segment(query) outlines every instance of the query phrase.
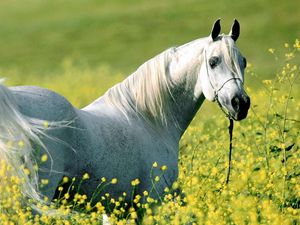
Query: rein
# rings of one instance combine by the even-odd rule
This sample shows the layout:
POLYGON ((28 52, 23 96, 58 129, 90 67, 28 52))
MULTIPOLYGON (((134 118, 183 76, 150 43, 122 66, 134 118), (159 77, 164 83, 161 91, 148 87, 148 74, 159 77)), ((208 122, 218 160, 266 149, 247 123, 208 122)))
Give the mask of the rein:
POLYGON ((231 165, 232 149, 232 142, 233 132, 234 124, 233 120, 229 118, 229 123, 230 121, 229 128, 228 126, 230 140, 229 145, 228 165, 228 168, 226 182, 226 186, 229 182, 231 169, 231 165))

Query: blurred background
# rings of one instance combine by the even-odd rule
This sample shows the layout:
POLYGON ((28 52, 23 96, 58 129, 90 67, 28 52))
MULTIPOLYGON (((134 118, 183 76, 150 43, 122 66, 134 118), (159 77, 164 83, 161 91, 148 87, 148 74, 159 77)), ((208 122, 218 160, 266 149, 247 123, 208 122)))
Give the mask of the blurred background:
MULTIPOLYGON (((34 84, 43 86, 43 80, 48 79, 44 86, 51 87, 62 93, 64 87, 58 88, 59 82, 59 74, 66 73, 66 68, 89 69, 87 73, 73 72, 69 74, 70 80, 83 79, 79 82, 85 82, 83 75, 88 73, 91 81, 101 73, 108 75, 115 74, 119 76, 111 81, 105 80, 101 82, 104 89, 132 73, 138 66, 157 54, 170 47, 180 45, 195 39, 209 35, 214 21, 218 18, 222 18, 222 32, 228 33, 234 18, 238 19, 241 25, 241 35, 238 41, 238 45, 242 52, 247 58, 259 78, 264 79, 271 79, 282 62, 275 60, 276 56, 269 54, 268 49, 275 48, 275 55, 283 49, 284 43, 293 43, 295 39, 300 37, 300 0, 259 0, 243 1, 239 0, 225 1, 180 0, 57 0, 0 0, 0 77, 8 77, 8 83, 12 85, 27 84, 34 84)), ((250 87, 256 88, 256 78, 249 77, 247 81, 250 87)), ((68 80, 63 80, 65 87, 68 80)))

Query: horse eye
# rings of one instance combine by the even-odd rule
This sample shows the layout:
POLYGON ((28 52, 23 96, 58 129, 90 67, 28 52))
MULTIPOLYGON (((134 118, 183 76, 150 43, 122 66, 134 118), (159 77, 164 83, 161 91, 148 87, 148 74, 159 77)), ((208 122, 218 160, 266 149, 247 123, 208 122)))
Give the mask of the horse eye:
POLYGON ((243 65, 245 69, 247 66, 247 62, 246 58, 243 57, 243 65))
POLYGON ((213 57, 209 59, 209 64, 212 69, 214 69, 220 62, 220 58, 218 57, 213 57))

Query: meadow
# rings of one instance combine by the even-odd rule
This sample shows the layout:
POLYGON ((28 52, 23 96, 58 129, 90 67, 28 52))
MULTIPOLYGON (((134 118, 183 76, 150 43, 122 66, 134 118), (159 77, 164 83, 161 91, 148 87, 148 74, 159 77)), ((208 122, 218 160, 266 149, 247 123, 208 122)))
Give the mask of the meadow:
MULTIPOLYGON (((0 6, 0 77, 7 77, 7 85, 21 85, 28 84, 42 86, 56 91, 66 97, 77 107, 83 107, 106 91, 110 87, 121 80, 143 62, 168 47, 184 43, 195 38, 208 35, 213 20, 225 14, 224 27, 229 27, 234 17, 240 19, 242 31, 238 45, 250 62, 246 72, 246 88, 252 103, 248 118, 243 121, 235 123, 233 143, 232 168, 229 184, 225 185, 228 166, 228 121, 215 104, 206 101, 180 142, 180 171, 179 178, 160 200, 151 199, 146 191, 142 196, 132 196, 132 201, 137 205, 137 209, 125 209, 121 195, 119 199, 110 199, 108 195, 102 200, 111 202, 110 219, 116 224, 134 223, 140 211, 145 213, 142 224, 300 224, 300 95, 299 91, 300 53, 298 12, 300 7, 298 1, 233 1, 229 4, 224 2, 204 3, 200 1, 127 1, 72 1, 51 1, 25 0, 23 4, 16 0, 12 1, 2 0, 0 6), (179 195, 174 191, 180 187, 185 195, 179 195), (141 199, 147 199, 145 204, 140 203, 141 199), (202 7, 197 5, 203 3, 202 7)), ((57 208, 65 217, 54 217, 50 215, 35 215, 23 198, 18 187, 22 181, 9 175, 11 168, 1 161, 0 168, 0 224, 101 224, 104 209, 101 202, 92 207, 85 196, 78 194, 72 202, 68 202, 68 195, 61 196, 50 208, 57 208), (73 214, 74 209, 80 212, 73 214)), ((103 186, 117 185, 116 181, 108 181, 102 178, 103 186)), ((162 175, 166 167, 153 163, 153 169, 161 170, 162 175)), ((132 183, 133 188, 140 183, 135 179, 132 183)), ((153 182, 159 182, 159 178, 154 178, 153 182)), ((88 174, 82 180, 88 179, 88 174)))

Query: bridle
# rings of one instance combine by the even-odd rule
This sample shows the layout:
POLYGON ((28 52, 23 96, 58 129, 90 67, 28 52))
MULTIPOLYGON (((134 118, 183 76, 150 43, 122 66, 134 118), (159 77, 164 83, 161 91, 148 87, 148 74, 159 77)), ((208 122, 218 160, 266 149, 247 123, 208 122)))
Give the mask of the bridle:
POLYGON ((209 71, 209 67, 206 53, 206 49, 204 53, 205 54, 206 70, 209 82, 214 92, 214 97, 213 101, 216 101, 218 105, 221 110, 225 115, 227 117, 234 120, 234 118, 229 114, 228 110, 223 107, 219 100, 218 95, 221 90, 229 81, 234 80, 239 80, 243 85, 243 81, 238 77, 234 77, 230 78, 223 83, 220 87, 221 88, 216 89, 212 83, 211 78, 209 71))

